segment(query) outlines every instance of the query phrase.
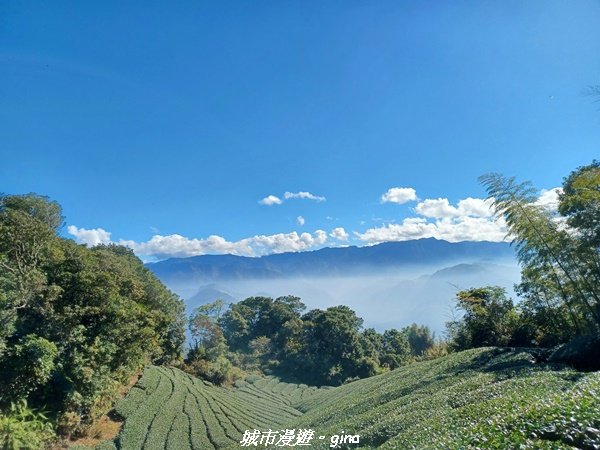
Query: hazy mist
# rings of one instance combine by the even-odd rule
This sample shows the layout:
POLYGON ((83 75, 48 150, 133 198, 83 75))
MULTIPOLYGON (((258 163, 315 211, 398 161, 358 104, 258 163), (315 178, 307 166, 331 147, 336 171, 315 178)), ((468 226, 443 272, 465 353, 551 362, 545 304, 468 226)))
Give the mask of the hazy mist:
POLYGON ((251 279, 219 281, 210 283, 194 282, 176 284, 168 286, 185 299, 188 311, 202 304, 221 298, 227 301, 234 301, 257 295, 273 297, 292 295, 299 296, 309 309, 322 308, 343 304, 349 306, 364 320, 364 327, 374 327, 380 331, 390 328, 400 328, 414 322, 427 325, 439 336, 444 332, 445 324, 454 314, 455 295, 457 290, 488 285, 498 285, 506 288, 508 293, 514 298, 513 285, 520 280, 520 271, 514 260, 498 263, 479 262, 472 264, 460 264, 444 268, 436 267, 405 267, 384 273, 380 271, 343 277, 304 277, 276 279, 251 279))

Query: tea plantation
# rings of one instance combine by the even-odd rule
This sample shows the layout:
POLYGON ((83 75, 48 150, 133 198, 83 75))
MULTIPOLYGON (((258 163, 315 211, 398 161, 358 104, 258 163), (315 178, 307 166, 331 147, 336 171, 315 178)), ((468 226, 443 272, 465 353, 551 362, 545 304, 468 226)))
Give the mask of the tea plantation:
MULTIPOLYGON (((264 390, 258 389, 255 384, 245 383, 238 389, 227 389, 215 386, 176 369, 150 367, 144 373, 140 381, 117 406, 116 412, 126 419, 122 431, 114 443, 118 449, 210 449, 223 448, 233 443, 238 443, 244 430, 280 427, 288 423, 293 423, 302 413, 290 406, 287 394, 269 391, 280 384, 277 379, 260 380, 264 390)), ((288 389, 290 396, 297 390, 300 398, 309 389, 288 389)))
POLYGON ((175 369, 150 367, 125 399, 118 404, 116 410, 125 420, 123 428, 114 442, 102 444, 101 449, 200 449, 241 448, 240 441, 245 430, 313 429, 316 437, 306 449, 330 448, 330 437, 336 435, 360 435, 360 443, 344 444, 337 448, 442 449, 573 449, 600 449, 600 373, 581 373, 562 366, 538 363, 529 351, 487 348, 466 351, 431 361, 416 363, 385 374, 347 384, 337 388, 318 388, 281 382, 274 377, 250 377, 229 389, 214 386, 175 369))

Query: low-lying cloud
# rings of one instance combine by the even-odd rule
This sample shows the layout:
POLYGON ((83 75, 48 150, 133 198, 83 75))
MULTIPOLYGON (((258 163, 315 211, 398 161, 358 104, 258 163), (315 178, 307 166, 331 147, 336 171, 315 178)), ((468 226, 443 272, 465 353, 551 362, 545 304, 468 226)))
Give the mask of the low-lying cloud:
POLYGON ((203 303, 217 300, 220 291, 238 300, 257 295, 276 297, 286 295, 300 296, 308 310, 315 308, 324 308, 342 304, 349 306, 364 320, 364 327, 374 327, 380 331, 391 328, 401 328, 414 322, 429 326, 439 337, 445 331, 445 322, 452 318, 457 290, 484 285, 498 285, 506 288, 509 295, 513 295, 512 286, 520 280, 520 270, 515 260, 497 260, 485 262, 458 260, 454 263, 421 267, 405 267, 383 272, 379 269, 360 273, 345 277, 295 277, 279 279, 242 279, 205 282, 190 280, 181 280, 168 286, 184 298, 189 312, 203 303), (212 296, 194 296, 205 287, 211 287, 212 296))

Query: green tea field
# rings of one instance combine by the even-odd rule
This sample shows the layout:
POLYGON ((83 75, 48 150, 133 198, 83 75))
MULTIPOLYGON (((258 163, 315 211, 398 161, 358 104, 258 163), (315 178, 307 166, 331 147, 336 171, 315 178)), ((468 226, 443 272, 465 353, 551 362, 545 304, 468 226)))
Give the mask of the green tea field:
MULTIPOLYGON (((150 367, 125 399, 118 404, 116 410, 124 419, 124 426, 114 442, 102 444, 101 449, 115 448, 127 450, 148 449, 201 449, 242 448, 241 441, 245 430, 276 431, 282 433, 286 430, 313 430, 315 434, 308 448, 332 448, 331 436, 359 435, 359 442, 342 444, 336 448, 441 449, 504 449, 511 448, 534 449, 600 449, 600 373, 581 373, 562 366, 538 363, 529 351, 487 348, 466 351, 430 361, 413 364, 391 372, 334 388, 318 388, 280 382, 274 377, 251 377, 228 389, 214 386, 175 369, 150 367)), ((277 447, 265 441, 256 447, 277 447)))

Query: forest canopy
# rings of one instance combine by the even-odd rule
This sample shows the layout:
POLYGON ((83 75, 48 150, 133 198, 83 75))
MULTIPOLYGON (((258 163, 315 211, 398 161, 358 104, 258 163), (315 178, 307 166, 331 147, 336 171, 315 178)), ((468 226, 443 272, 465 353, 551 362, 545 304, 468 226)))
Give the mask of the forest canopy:
POLYGON ((363 329, 363 321, 350 307, 342 305, 307 311, 300 298, 292 296, 273 298, 268 297, 251 297, 226 307, 220 300, 198 307, 193 313, 189 322, 193 343, 186 360, 186 369, 196 375, 222 384, 232 375, 231 366, 246 370, 275 374, 286 379, 314 385, 337 385, 355 379, 368 377, 403 365, 426 354, 435 344, 434 337, 428 327, 414 324, 401 330, 389 329, 382 334, 371 328, 363 329))
POLYGON ((35 407, 43 407, 55 420, 63 434, 78 433, 110 408, 119 388, 148 363, 168 363, 180 359, 184 338, 184 307, 182 301, 167 289, 143 265, 130 249, 115 245, 101 245, 90 249, 57 235, 63 221, 61 206, 43 195, 0 195, 0 348, 0 409, 25 402, 35 407))

